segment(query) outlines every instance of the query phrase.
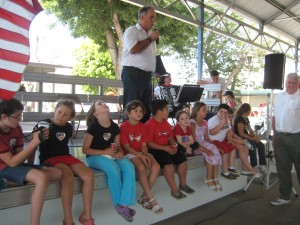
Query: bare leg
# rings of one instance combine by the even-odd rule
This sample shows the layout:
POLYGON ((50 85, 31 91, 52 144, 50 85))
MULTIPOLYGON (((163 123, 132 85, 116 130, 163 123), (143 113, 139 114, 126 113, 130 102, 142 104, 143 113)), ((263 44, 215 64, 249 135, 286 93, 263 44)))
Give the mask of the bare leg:
POLYGON ((186 161, 182 163, 177 166, 178 178, 179 176, 179 182, 181 187, 185 187, 187 185, 186 181, 187 173, 187 163, 186 161))
POLYGON ((73 224, 72 207, 73 196, 74 182, 74 174, 70 167, 68 165, 64 164, 56 164, 58 165, 54 166, 62 171, 61 188, 61 195, 62 205, 64 213, 64 222, 66 225, 73 224))
POLYGON ((225 153, 227 154, 222 154, 222 171, 223 173, 227 173, 228 172, 229 162, 229 153, 225 153))
POLYGON ((49 179, 48 175, 44 172, 36 169, 31 169, 26 176, 25 180, 31 182, 35 185, 32 193, 31 202, 30 224, 31 225, 40 225, 40 219, 42 208, 43 208, 44 200, 47 188, 49 183, 49 179))
POLYGON ((167 182, 171 189, 171 192, 174 193, 178 193, 178 188, 175 181, 174 171, 174 167, 173 164, 168 164, 170 165, 165 165, 164 168, 164 175, 167 182))
POLYGON ((135 157, 131 159, 132 163, 134 164, 137 171, 138 178, 140 185, 141 185, 144 192, 143 195, 145 195, 148 199, 149 200, 153 198, 152 191, 151 193, 151 188, 149 183, 146 171, 146 168, 144 164, 138 157, 135 157))
POLYGON ((248 148, 243 145, 239 144, 236 144, 236 147, 239 153, 239 157, 243 165, 243 169, 244 168, 248 171, 253 172, 251 173, 256 173, 255 169, 251 166, 249 161, 248 158, 248 150, 249 152, 248 148))
POLYGON ((81 216, 82 219, 87 220, 92 220, 91 210, 92 206, 93 193, 94 183, 94 175, 93 171, 84 164, 82 163, 79 163, 71 165, 71 168, 78 177, 82 180, 83 184, 82 188, 83 204, 84 207, 81 216))
POLYGON ((50 181, 56 181, 61 179, 62 177, 62 173, 60 169, 52 167, 43 167, 42 170, 46 172, 48 176, 50 181))

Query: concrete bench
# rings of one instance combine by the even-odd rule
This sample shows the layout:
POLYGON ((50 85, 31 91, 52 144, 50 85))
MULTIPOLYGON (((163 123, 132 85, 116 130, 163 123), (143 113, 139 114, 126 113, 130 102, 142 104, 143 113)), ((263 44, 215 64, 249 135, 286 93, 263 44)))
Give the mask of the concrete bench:
MULTIPOLYGON (((24 186, 11 186, 4 189, 0 192, 0 210, 7 208, 14 207, 26 204, 29 204, 31 199, 31 195, 34 185, 28 184, 24 186)), ((108 187, 107 178, 103 172, 99 170, 93 170, 95 179, 94 184, 94 190, 102 189, 108 187)), ((47 200, 56 198, 60 198, 60 182, 51 182, 48 187, 47 193, 45 199, 47 200)), ((203 156, 188 157, 188 169, 192 169, 201 167, 205 166, 205 162, 203 156)), ((77 194, 81 193, 82 182, 79 178, 75 177, 74 190, 73 194, 77 194)))

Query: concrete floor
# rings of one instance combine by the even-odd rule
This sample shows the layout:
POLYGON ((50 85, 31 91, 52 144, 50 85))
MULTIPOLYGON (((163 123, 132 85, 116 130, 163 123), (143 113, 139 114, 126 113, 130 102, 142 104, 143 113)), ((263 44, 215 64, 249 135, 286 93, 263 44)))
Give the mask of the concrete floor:
MULTIPOLYGON (((250 186, 246 192, 240 191, 220 199, 171 218, 155 224, 156 225, 300 225, 300 200, 292 193, 292 204, 279 207, 275 207, 270 204, 270 201, 278 197, 278 182, 267 191, 258 178, 250 186)), ((300 188, 295 174, 293 174, 293 181, 296 192, 300 193, 300 188)))

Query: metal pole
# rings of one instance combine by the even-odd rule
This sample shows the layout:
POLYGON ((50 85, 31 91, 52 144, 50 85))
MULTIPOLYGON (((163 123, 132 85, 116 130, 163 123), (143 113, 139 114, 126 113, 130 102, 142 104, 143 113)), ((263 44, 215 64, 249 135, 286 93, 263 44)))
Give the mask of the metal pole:
MULTIPOLYGON (((204 29, 203 25, 200 28, 198 25, 198 80, 200 80, 202 79, 203 69, 203 35, 204 29)), ((202 24, 204 24, 204 0, 202 0, 200 6, 199 8, 198 6, 198 11, 199 15, 198 19, 201 23, 202 24)))

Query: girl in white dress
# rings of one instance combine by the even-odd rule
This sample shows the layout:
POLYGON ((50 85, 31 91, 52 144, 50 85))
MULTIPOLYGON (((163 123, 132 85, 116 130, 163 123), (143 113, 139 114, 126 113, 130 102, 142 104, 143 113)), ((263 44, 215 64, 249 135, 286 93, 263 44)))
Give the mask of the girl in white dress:
POLYGON ((192 108, 190 124, 191 125, 192 135, 195 141, 199 143, 199 149, 202 153, 207 163, 207 174, 205 180, 207 184, 211 191, 222 191, 222 187, 218 180, 218 168, 222 161, 221 156, 219 150, 209 139, 208 134, 207 123, 204 119, 207 113, 206 104, 202 102, 196 102, 192 108))

